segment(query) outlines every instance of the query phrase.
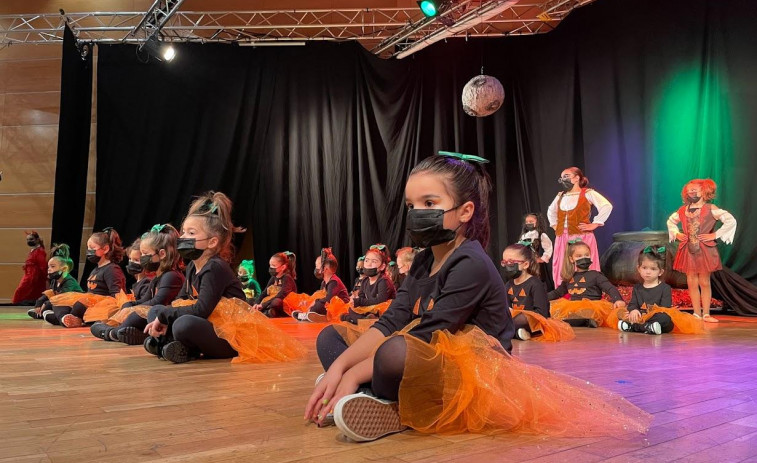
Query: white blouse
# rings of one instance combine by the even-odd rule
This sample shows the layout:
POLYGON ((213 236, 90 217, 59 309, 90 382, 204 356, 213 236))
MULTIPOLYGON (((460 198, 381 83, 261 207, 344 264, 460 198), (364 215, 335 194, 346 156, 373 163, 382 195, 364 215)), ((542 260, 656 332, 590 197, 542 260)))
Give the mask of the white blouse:
MULTIPOLYGON (((597 213, 592 222, 598 224, 603 225, 610 216, 613 206, 604 196, 592 189, 586 191, 585 198, 597 209, 597 213)), ((577 205, 580 193, 565 193, 560 204, 561 211, 569 211, 574 209, 577 205)), ((557 223, 558 213, 557 209, 560 196, 559 193, 550 205, 547 212, 547 216, 551 227, 554 228, 557 223)), ((564 226, 567 226, 567 215, 564 226)))
MULTIPOLYGON (((715 232, 716 239, 720 239, 726 244, 731 244, 735 236, 735 232, 737 227, 737 221, 730 213, 723 209, 712 206, 711 211, 714 218, 722 222, 722 226, 715 232)), ((671 214, 667 222, 670 243, 676 240, 676 234, 680 232, 678 225, 681 220, 677 211, 671 214)))
MULTIPOLYGON (((544 252, 541 259, 548 263, 553 253, 553 244, 551 240, 547 234, 542 233, 540 238, 541 246, 544 252)), ((536 240, 539 236, 538 231, 535 230, 524 233, 519 240, 536 240)))

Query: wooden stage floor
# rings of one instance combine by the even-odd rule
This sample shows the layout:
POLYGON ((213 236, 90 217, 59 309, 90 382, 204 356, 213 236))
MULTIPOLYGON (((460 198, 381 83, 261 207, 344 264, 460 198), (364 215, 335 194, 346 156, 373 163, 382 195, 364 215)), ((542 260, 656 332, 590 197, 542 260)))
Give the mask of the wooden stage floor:
POLYGON ((304 404, 321 369, 314 351, 314 340, 321 326, 282 320, 276 322, 307 345, 310 351, 306 362, 262 365, 232 365, 227 361, 197 361, 176 366, 147 355, 141 346, 132 347, 93 339, 88 329, 64 329, 27 318, 23 308, 0 307, 0 462, 138 462, 142 461, 285 462, 441 462, 548 461, 583 462, 608 461, 757 462, 757 320, 726 317, 702 336, 625 334, 606 329, 579 329, 575 340, 565 343, 516 342, 513 353, 525 361, 589 380, 619 393, 656 416, 648 435, 629 438, 553 438, 518 434, 441 436, 407 432, 365 444, 346 442, 335 427, 321 429, 303 422, 304 404))

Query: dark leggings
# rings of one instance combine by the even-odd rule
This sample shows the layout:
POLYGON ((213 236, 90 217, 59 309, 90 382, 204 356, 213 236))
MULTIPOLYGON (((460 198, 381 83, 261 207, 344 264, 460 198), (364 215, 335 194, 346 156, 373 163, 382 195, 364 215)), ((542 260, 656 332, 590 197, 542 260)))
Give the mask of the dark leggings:
MULTIPOLYGON (((395 336, 385 341, 376 351, 374 358, 372 380, 370 384, 361 385, 361 388, 370 387, 371 391, 379 398, 397 401, 400 383, 403 377, 406 353, 406 343, 403 336, 395 336)), ((316 346, 317 352, 324 369, 328 370, 333 363, 348 347, 344 340, 332 326, 328 326, 321 331, 317 339, 316 346)))
POLYGON ((521 313, 512 319, 514 327, 514 333, 517 333, 518 329, 524 329, 530 333, 531 332, 527 317, 521 313))
POLYGON ((272 299, 262 306, 262 310, 267 316, 272 318, 281 317, 287 317, 287 315, 283 308, 283 300, 279 298, 272 299))
POLYGON ((75 302, 72 306, 53 306, 52 309, 54 313, 55 317, 53 324, 58 325, 62 325, 62 320, 64 316, 70 314, 83 319, 84 314, 86 311, 87 307, 83 304, 79 302, 75 302))
POLYGON ((130 313, 122 324, 115 328, 117 330, 124 328, 131 327, 135 328, 141 331, 143 331, 148 323, 146 319, 142 318, 141 316, 134 312, 130 313))
MULTIPOLYGON (((195 355, 202 354, 205 359, 223 359, 236 357, 238 354, 227 341, 217 336, 213 326, 207 319, 193 315, 181 315, 169 326, 168 335, 169 340, 179 341, 183 344, 195 355)), ((152 322, 156 317, 156 309, 164 306, 153 306, 148 313, 147 322, 152 322)))
POLYGON ((657 322, 661 325, 661 333, 668 333, 672 331, 674 327, 671 317, 667 314, 663 313, 657 313, 648 319, 646 323, 635 323, 631 324, 631 330, 635 332, 646 332, 646 326, 652 323, 657 322))
POLYGON ((591 327, 593 319, 587 318, 568 318, 563 320, 565 322, 571 326, 574 327, 591 327))

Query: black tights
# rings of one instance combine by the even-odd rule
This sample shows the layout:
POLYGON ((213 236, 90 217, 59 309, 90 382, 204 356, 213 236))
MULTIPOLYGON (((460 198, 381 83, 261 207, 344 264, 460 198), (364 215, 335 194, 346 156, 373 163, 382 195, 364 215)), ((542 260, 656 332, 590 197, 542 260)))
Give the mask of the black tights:
MULTIPOLYGON (((389 400, 397 400, 400 385, 404 371, 406 352, 406 343, 403 336, 395 336, 385 341, 376 351, 374 358, 372 380, 370 384, 362 384, 360 388, 369 387, 375 396, 389 400)), ((345 341, 331 325, 321 331, 317 339, 316 345, 317 353, 324 369, 328 370, 333 363, 348 347, 345 341)))
MULTIPOLYGON (((227 341, 217 336, 213 326, 207 319, 193 315, 182 315, 175 320, 169 327, 167 335, 169 340, 179 341, 187 347, 193 354, 197 355, 202 354, 205 359, 222 359, 236 357, 238 354, 227 341)), ((146 322, 152 322, 156 317, 156 309, 163 306, 153 306, 148 313, 148 317, 146 322)), ((131 314, 124 323, 128 322, 132 315, 139 315, 131 314)))
POLYGON ((70 314, 82 319, 87 309, 85 305, 79 302, 75 302, 72 306, 51 306, 56 318, 50 322, 56 325, 62 325, 62 320, 65 315, 70 314))
POLYGON ((287 315, 283 308, 283 300, 279 298, 274 298, 267 303, 263 305, 262 310, 264 314, 271 318, 287 317, 287 315))

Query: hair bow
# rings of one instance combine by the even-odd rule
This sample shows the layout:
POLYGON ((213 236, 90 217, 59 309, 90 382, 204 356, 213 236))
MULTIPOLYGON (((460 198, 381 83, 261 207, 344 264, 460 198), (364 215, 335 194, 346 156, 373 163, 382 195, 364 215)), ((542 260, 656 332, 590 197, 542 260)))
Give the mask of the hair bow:
POLYGON ((250 259, 252 260, 241 260, 243 261, 239 264, 241 265, 246 266, 254 266, 254 260, 250 259))
POLYGON ((569 239, 568 244, 572 244, 583 243, 582 239, 580 238, 576 238, 571 240, 570 241, 569 239))
POLYGON ((666 252, 666 248, 665 246, 661 246, 656 248, 650 245, 644 248, 643 253, 651 253, 655 252, 659 254, 662 254, 666 252))
POLYGON ((294 256, 294 253, 290 251, 283 251, 283 252, 286 256, 292 258, 290 257, 294 256))
POLYGON ((102 231, 104 233, 109 234, 115 229, 112 227, 104 227, 102 231))
POLYGON ((381 251, 385 250, 386 246, 382 244, 373 244, 375 245, 371 245, 369 249, 375 250, 379 250, 381 251))
POLYGON ((395 261, 390 261, 388 264, 389 267, 392 267, 397 265, 395 261))
POLYGON ((532 245, 532 241, 530 240, 522 240, 520 241, 519 241, 515 244, 519 244, 525 246, 530 246, 532 245))
POLYGON ((150 232, 159 233, 163 232, 167 228, 167 224, 156 224, 151 228, 150 232))
POLYGON ((455 152, 443 151, 439 151, 438 154, 442 156, 451 157, 462 160, 462 161, 475 162, 481 164, 489 163, 489 160, 478 156, 460 153, 455 152))
POLYGON ((363 255, 364 256, 360 256, 358 259, 359 262, 361 262, 365 260, 365 256, 363 255))
POLYGON ((217 213, 218 207, 218 205, 211 200, 207 200, 200 208, 198 212, 202 213, 206 213, 213 214, 217 213))

